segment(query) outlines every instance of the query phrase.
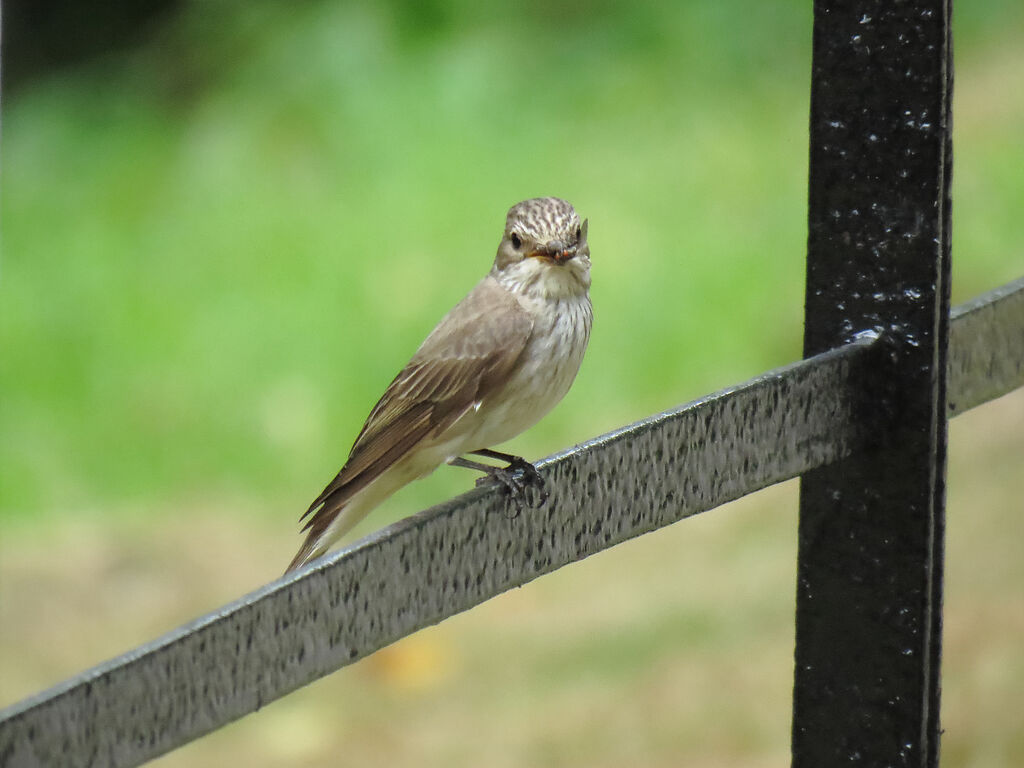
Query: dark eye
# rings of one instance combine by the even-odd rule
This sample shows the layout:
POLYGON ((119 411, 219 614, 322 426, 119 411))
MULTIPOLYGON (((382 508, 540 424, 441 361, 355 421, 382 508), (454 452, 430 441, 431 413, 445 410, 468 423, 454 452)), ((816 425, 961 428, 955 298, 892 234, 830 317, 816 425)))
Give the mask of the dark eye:
POLYGON ((576 233, 576 240, 579 241, 581 237, 582 233, 582 228, 578 226, 576 233))
POLYGON ((513 231, 510 235, 510 240, 512 244, 514 249, 518 250, 522 244, 520 237, 513 231))

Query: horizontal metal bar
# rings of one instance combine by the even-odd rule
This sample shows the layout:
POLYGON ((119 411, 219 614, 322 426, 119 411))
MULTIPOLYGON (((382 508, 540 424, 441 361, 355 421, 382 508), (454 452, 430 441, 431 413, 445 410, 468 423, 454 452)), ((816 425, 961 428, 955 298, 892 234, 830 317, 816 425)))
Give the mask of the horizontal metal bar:
POLYGON ((276 582, 216 612, 4 712, 0 732, 0 765, 135 765, 200 736, 400 638, 573 561, 845 455, 864 438, 847 401, 867 363, 869 343, 845 347, 778 370, 674 411, 660 414, 546 460, 539 466, 551 495, 544 507, 514 516, 507 497, 493 489, 479 489, 390 526, 308 570, 276 582))
MULTIPOLYGON (((387 527, 316 565, 268 585, 215 612, 0 712, 0 766, 133 766, 187 743, 398 639, 568 563, 845 456, 863 445, 874 428, 873 414, 856 412, 856 395, 882 346, 865 340, 774 371, 733 388, 629 426, 552 457, 538 464, 552 494, 545 507, 515 515, 500 491, 481 488, 387 527)), ((951 391, 967 390, 982 368, 964 364, 953 377, 951 391)), ((1003 328, 1001 307, 990 321, 1003 328)))
POLYGON ((953 416, 1008 393, 1024 384, 1024 277, 995 289, 953 309, 951 313, 948 394, 947 403, 949 416, 953 416))

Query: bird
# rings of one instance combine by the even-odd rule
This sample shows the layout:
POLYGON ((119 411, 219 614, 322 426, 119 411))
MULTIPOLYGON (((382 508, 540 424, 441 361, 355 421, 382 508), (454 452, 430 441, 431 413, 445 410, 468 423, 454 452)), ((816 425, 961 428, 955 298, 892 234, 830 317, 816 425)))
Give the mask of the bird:
POLYGON ((589 293, 591 267, 587 220, 581 221, 572 204, 555 196, 526 199, 509 208, 502 237, 490 271, 435 327, 374 406, 353 445, 346 463, 302 516, 306 538, 285 573, 323 556, 332 545, 385 499, 410 482, 431 473, 443 463, 485 472, 482 481, 498 481, 519 500, 528 485, 544 486, 534 466, 522 458, 492 449, 534 425, 564 397, 577 375, 590 337, 593 315, 589 293), (508 466, 499 467, 465 458, 466 453, 506 462, 508 466))

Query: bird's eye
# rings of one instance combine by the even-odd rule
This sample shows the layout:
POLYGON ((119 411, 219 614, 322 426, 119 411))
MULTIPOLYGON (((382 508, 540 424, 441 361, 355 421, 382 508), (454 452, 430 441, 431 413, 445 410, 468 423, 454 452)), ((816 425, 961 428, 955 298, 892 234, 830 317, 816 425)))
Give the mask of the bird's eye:
POLYGON ((576 240, 579 241, 581 237, 582 233, 582 229, 581 227, 577 227, 576 236, 576 240))
POLYGON ((510 240, 512 244, 514 249, 518 250, 521 246, 522 242, 519 236, 513 231, 510 235, 510 240))

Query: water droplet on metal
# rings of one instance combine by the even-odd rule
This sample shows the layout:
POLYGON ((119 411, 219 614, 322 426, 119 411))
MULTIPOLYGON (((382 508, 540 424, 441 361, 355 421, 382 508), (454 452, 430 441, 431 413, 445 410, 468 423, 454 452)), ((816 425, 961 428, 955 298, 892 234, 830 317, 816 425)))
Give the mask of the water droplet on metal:
POLYGON ((854 334, 852 338, 855 341, 873 341, 878 339, 880 335, 878 330, 874 328, 862 330, 854 334))

